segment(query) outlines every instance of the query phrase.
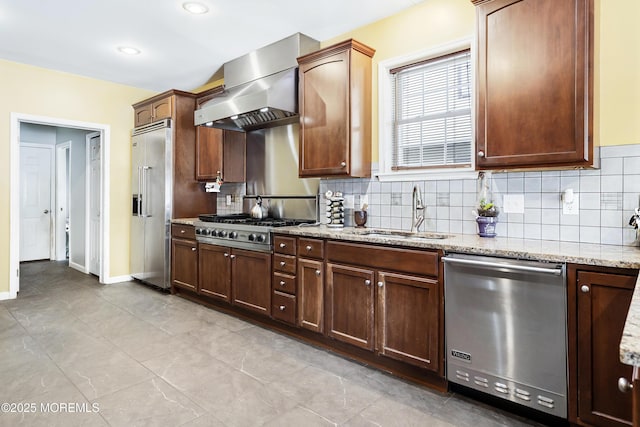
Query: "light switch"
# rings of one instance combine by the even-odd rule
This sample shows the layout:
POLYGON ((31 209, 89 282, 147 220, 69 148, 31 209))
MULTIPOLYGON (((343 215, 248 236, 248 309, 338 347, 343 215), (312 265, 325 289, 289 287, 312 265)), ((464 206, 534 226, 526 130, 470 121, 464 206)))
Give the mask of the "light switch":
POLYGON ((503 197, 503 209, 505 213, 524 213, 524 194, 505 194, 503 197))
POLYGON ((226 196, 226 205, 229 206, 232 204, 232 195, 228 194, 226 196))
POLYGON ((354 209, 354 195, 345 195, 344 198, 344 205, 343 205, 345 209, 354 209))

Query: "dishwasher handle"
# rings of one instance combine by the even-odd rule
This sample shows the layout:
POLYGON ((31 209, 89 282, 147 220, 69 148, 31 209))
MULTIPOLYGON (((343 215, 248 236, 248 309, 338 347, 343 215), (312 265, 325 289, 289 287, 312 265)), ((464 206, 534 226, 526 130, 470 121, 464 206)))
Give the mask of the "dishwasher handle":
POLYGON ((494 268, 505 268, 513 270, 549 274, 558 276, 563 273, 563 268, 549 268, 537 267, 515 264, 506 264, 458 258, 445 257, 441 259, 446 263, 470 265, 481 267, 494 268))

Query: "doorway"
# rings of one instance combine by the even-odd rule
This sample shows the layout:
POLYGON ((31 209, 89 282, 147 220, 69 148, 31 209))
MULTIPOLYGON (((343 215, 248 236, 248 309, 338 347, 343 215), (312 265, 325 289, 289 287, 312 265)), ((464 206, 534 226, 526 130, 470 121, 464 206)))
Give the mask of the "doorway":
POLYGON ((50 171, 52 176, 49 180, 52 191, 49 213, 49 251, 44 259, 56 259, 67 258, 68 253, 70 266, 83 272, 95 274, 101 283, 109 283, 108 233, 109 227, 108 203, 109 185, 109 148, 110 129, 108 125, 11 113, 11 143, 10 228, 10 289, 8 295, 0 295, 0 299, 16 298, 19 291, 19 273, 22 249, 26 244, 22 239, 23 225, 21 199, 22 184, 27 182, 27 186, 31 185, 31 179, 23 175, 21 160, 21 125, 27 124, 54 127, 60 129, 58 143, 51 146, 52 165, 50 171), (73 137, 67 138, 70 142, 67 147, 66 136, 75 133, 82 133, 82 150, 74 150, 73 137), (74 156, 82 158, 82 166, 75 180, 72 171, 74 156), (82 192, 82 207, 73 206, 74 195, 80 188, 82 192), (83 238, 81 242, 74 242, 74 228, 83 238), (83 262, 74 262, 74 254, 82 253, 84 257, 78 258, 83 262), (69 242, 67 245, 67 228, 69 232, 69 242), (83 185, 74 185, 81 181, 83 185))

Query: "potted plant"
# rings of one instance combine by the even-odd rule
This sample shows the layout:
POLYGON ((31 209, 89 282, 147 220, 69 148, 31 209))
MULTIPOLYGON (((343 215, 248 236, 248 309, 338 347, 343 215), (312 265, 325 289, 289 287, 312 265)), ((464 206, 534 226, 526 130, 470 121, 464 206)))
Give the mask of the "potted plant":
POLYGON ((496 237, 496 225, 498 221, 499 210, 492 197, 492 193, 490 187, 490 175, 486 175, 484 172, 480 172, 478 179, 478 201, 475 213, 476 213, 476 221, 478 225, 478 234, 482 237, 496 237))

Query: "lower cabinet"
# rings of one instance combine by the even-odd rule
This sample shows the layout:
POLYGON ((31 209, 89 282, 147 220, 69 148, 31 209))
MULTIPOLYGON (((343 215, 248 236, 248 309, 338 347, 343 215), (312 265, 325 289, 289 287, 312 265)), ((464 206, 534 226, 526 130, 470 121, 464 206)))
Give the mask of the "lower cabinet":
POLYGON ((609 427, 632 426, 632 393, 620 391, 618 387, 619 378, 632 381, 632 367, 621 363, 619 359, 619 345, 637 277, 637 272, 626 270, 615 270, 584 266, 569 266, 569 331, 570 403, 570 421, 583 425, 609 427))
POLYGON ((171 268, 172 286, 176 286, 195 291, 197 290, 198 280, 198 246, 196 241, 176 239, 172 239, 171 245, 172 249, 171 268))
POLYGON ((302 258, 298 258, 298 271, 297 275, 298 279, 298 326, 315 332, 324 333, 324 295, 323 262, 321 261, 302 258))
POLYGON ((200 244, 199 255, 199 293, 208 296, 237 305, 255 312, 270 315, 271 311, 271 254, 253 251, 234 249, 217 245, 200 244))
POLYGON ((328 263, 327 268, 327 333, 329 337, 369 350, 374 350, 374 271, 366 269, 344 265, 328 263))

